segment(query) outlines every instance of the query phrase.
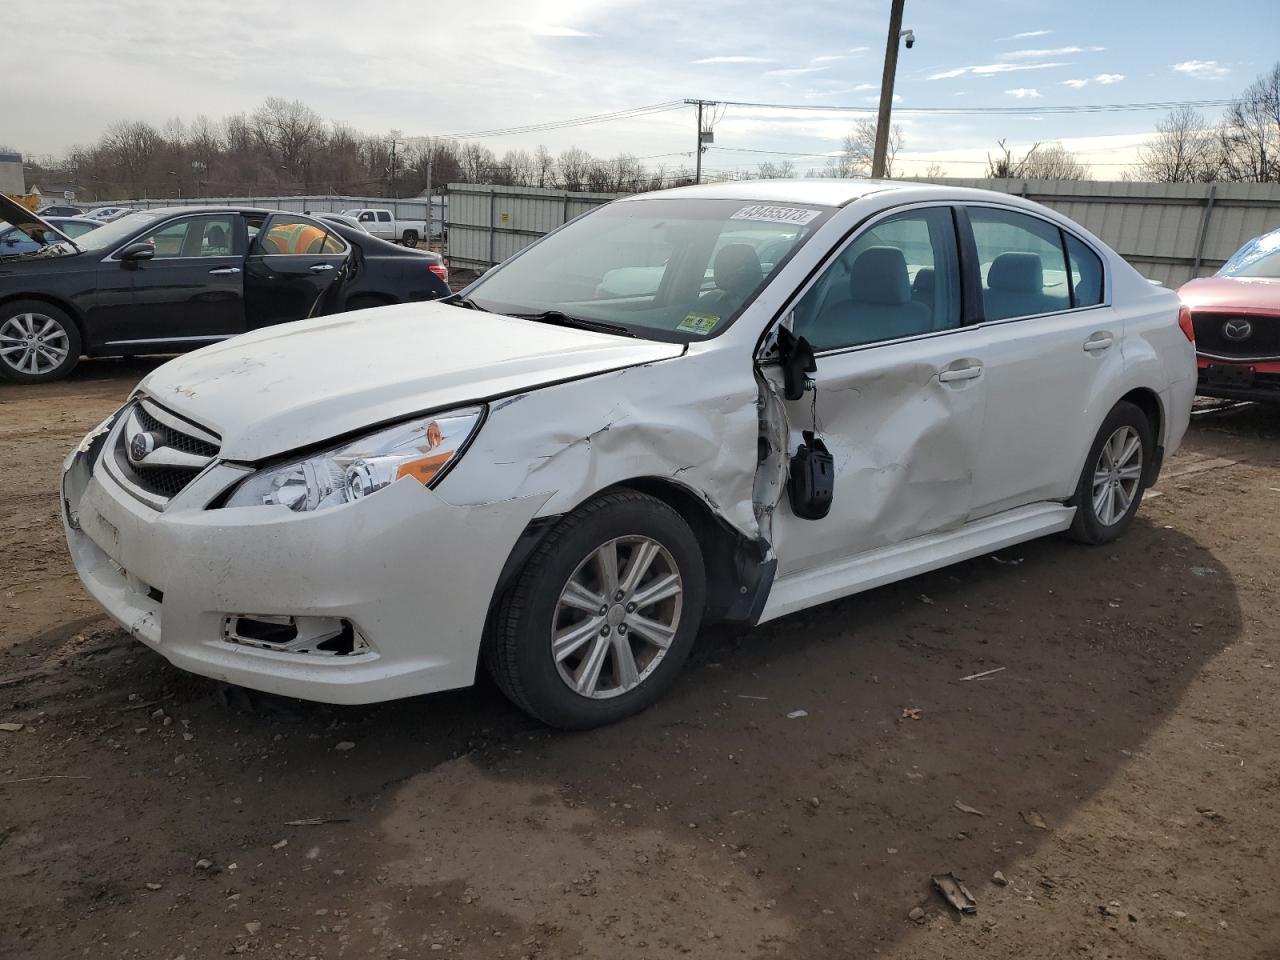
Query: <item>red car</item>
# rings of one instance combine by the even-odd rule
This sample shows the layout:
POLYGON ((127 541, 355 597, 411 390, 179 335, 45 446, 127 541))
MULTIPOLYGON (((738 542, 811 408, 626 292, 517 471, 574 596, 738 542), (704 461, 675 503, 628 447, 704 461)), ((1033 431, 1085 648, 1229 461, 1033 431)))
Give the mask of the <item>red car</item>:
POLYGON ((1179 292, 1184 304, 1190 309, 1195 331, 1199 372, 1197 392, 1200 396, 1280 402, 1280 229, 1249 240, 1214 276, 1196 279, 1185 284, 1179 292))

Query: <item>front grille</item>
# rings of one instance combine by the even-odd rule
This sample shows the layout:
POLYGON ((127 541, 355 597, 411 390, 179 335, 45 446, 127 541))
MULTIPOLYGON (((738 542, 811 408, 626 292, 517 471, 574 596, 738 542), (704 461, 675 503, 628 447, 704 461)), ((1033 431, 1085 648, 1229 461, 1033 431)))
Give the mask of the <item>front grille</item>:
POLYGON ((108 454, 116 478, 151 505, 161 507, 180 492, 216 458, 220 448, 216 437, 170 413, 144 397, 125 410, 122 425, 108 454))
POLYGON ((1193 312, 1192 316, 1195 329, 1197 351, 1215 356, 1253 358, 1272 356, 1280 356, 1280 317, 1248 316, 1225 313, 1193 312), (1228 336, 1229 329, 1236 336, 1228 336))

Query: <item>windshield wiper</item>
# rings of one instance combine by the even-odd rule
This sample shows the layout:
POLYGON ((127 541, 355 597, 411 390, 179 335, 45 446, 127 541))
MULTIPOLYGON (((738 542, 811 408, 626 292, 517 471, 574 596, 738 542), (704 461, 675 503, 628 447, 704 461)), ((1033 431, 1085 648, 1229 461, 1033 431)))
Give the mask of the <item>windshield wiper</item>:
POLYGON ((454 294, 442 299, 438 302, 484 312, 492 312, 481 306, 470 298, 462 297, 458 294, 454 294))
POLYGON ((622 325, 572 316, 558 310, 553 309, 537 313, 525 314, 508 314, 517 318, 575 328, 636 338, 636 334, 632 333, 629 328, 622 325))

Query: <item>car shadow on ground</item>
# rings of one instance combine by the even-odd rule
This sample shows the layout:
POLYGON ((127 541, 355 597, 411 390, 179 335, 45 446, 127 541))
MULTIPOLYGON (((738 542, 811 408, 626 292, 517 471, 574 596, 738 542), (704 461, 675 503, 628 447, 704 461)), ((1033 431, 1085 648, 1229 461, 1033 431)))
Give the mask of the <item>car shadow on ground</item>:
MULTIPOLYGON (((358 885, 376 877, 387 900, 413 906, 382 914, 376 935, 418 939, 443 894, 454 929, 493 931, 513 943, 536 942, 551 956, 639 944, 637 955, 672 957, 708 937, 717 956, 829 957, 885 948, 902 935, 906 911, 931 899, 929 875, 952 870, 979 893, 995 870, 1022 877, 1054 831, 1125 766, 1180 700, 1191 678, 1240 634, 1242 619, 1232 578, 1206 549, 1182 533, 1140 519, 1117 545, 1089 549, 1052 537, 752 628, 707 627, 677 688, 652 710, 613 727, 576 735, 548 731, 511 708, 485 679, 472 689, 371 707, 335 708, 255 694, 182 673, 101 620, 37 637, 10 654, 32 676, 7 692, 11 714, 40 715, 66 747, 34 762, 85 771, 54 803, 21 794, 9 812, 48 842, 17 848, 7 872, 25 878, 17 912, 58 901, 93 912, 80 933, 114 934, 165 915, 159 903, 143 903, 126 865, 143 844, 184 878, 197 858, 260 861, 262 885, 274 882, 272 848, 291 835, 298 851, 314 839, 320 860, 341 855, 346 880, 324 875, 326 896, 363 896, 358 885), (56 845, 60 823, 94 817, 96 836, 70 853, 56 845), (69 858, 65 869, 34 870, 34 858, 69 858), (286 821, 316 817, 352 821, 300 828, 286 821), (1219 573, 1188 583, 1192 566, 1219 573)), ((314 922, 306 863, 278 901, 279 924, 314 922)), ((226 884, 192 887, 187 908, 219 917, 226 884)), ((466 938, 452 956, 493 956, 466 938)))

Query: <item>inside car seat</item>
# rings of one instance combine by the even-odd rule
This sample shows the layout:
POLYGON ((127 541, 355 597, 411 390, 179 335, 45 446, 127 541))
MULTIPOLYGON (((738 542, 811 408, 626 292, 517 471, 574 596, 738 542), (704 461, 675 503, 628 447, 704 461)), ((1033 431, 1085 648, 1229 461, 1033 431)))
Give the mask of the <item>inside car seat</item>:
POLYGON ((722 316, 730 314, 736 310, 753 290, 762 282, 764 275, 757 253, 751 245, 743 243, 726 244, 716 255, 713 262, 713 279, 716 289, 702 298, 700 302, 700 307, 718 310, 722 316))
POLYGON ((905 257, 899 248, 888 246, 872 246, 861 252, 853 261, 846 290, 831 290, 817 314, 803 333, 815 348, 820 348, 887 340, 931 331, 931 310, 913 298, 905 257))
POLYGON ((1042 261, 1038 254, 1027 252, 1008 252, 998 255, 988 269, 984 300, 986 319, 993 320, 1044 313, 1066 308, 1066 299, 1045 293, 1042 261))

